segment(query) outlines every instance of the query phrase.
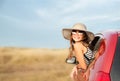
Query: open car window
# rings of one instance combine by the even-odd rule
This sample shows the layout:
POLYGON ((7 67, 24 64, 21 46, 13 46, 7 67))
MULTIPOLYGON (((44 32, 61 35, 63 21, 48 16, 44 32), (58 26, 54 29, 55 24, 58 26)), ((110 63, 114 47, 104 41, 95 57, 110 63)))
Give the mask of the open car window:
POLYGON ((91 42, 89 48, 90 46, 90 49, 94 52, 92 53, 96 53, 98 50, 103 39, 101 36, 95 36, 94 40, 91 42))

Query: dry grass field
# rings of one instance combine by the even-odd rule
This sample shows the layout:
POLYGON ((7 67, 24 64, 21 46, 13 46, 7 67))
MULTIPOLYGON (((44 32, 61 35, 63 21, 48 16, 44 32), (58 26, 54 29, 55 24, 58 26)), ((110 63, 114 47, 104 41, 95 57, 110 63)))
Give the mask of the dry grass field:
POLYGON ((1 47, 0 50, 0 81, 71 81, 69 75, 73 66, 73 65, 65 63, 65 59, 68 54, 68 50, 66 49, 52 49, 30 48, 21 48, 5 47, 1 47))

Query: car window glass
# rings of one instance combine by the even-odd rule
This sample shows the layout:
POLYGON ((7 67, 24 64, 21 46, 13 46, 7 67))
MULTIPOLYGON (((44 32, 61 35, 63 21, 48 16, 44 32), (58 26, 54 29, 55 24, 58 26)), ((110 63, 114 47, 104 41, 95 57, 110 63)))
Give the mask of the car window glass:
POLYGON ((114 81, 120 81, 120 38, 119 36, 117 44, 114 58, 111 71, 111 80, 114 81))

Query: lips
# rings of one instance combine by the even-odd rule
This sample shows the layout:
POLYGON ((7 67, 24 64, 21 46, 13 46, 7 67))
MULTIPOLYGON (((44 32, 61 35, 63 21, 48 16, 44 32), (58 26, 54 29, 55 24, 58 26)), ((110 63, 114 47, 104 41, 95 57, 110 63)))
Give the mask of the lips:
POLYGON ((72 38, 76 41, 80 41, 82 38, 77 36, 72 38))

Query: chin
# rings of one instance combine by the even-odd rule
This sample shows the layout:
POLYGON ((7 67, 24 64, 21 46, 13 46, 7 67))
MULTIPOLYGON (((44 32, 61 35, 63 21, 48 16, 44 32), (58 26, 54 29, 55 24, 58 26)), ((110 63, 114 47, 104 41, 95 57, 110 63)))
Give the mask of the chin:
POLYGON ((75 40, 75 42, 80 42, 82 40, 75 40))

